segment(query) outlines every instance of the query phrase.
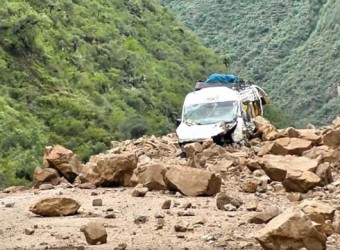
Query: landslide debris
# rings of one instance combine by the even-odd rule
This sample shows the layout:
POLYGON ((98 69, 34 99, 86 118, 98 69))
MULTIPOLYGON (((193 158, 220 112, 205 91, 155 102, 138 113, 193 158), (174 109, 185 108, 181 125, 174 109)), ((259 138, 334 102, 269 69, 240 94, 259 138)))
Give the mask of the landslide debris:
MULTIPOLYGON (((208 140, 202 144, 192 143, 185 146, 188 158, 181 158, 181 151, 178 146, 176 136, 172 134, 158 138, 153 136, 120 142, 112 142, 112 149, 98 155, 94 155, 86 164, 80 164, 73 152, 60 146, 48 147, 44 157, 45 165, 37 167, 35 177, 35 188, 34 195, 46 198, 31 204, 30 211, 41 216, 58 216, 75 215, 82 219, 100 218, 106 220, 87 225, 85 236, 87 244, 107 244, 109 249, 113 244, 117 245, 117 230, 128 228, 129 234, 121 237, 134 237, 133 242, 127 242, 128 246, 137 247, 136 242, 145 237, 159 248, 172 249, 149 238, 155 239, 156 231, 169 243, 176 237, 174 248, 181 246, 206 249, 227 246, 233 249, 281 249, 334 250, 340 248, 340 215, 339 211, 340 185, 340 158, 336 156, 340 149, 323 145, 323 137, 336 128, 332 125, 325 128, 306 130, 292 129, 278 130, 262 118, 264 125, 258 124, 262 129, 258 137, 251 140, 250 147, 232 145, 221 147, 208 140), (262 154, 269 142, 276 150, 262 154), (275 136, 263 136, 267 131, 275 132, 275 136), (80 194, 88 194, 83 199, 80 194), (94 194, 97 199, 89 199, 94 194), (143 234, 138 229, 146 229, 143 234), (54 193, 53 197, 45 196, 54 193)), ((5 191, 8 197, 28 191, 13 187, 5 191)), ((79 237, 78 244, 84 244, 83 237, 79 237)), ((35 232, 30 237, 39 234, 39 230, 34 228, 35 232)), ((145 245, 152 249, 152 245, 145 241, 145 245)), ((26 225, 22 232, 33 225, 26 225)), ((19 206, 17 201, 12 210, 19 206)), ((9 200, 5 205, 16 201, 9 200)))

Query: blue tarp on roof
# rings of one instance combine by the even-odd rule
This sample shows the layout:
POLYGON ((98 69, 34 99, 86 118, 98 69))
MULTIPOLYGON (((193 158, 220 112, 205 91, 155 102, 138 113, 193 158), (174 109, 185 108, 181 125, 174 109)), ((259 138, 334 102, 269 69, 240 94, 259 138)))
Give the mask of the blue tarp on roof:
POLYGON ((237 83, 239 80, 237 76, 230 74, 211 74, 206 81, 206 83, 237 83))

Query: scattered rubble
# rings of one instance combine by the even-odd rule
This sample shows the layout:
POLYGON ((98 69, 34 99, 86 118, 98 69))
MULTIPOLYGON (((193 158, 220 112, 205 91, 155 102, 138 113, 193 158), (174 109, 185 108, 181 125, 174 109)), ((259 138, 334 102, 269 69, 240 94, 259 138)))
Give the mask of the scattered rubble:
MULTIPOLYGON (((34 187, 31 191, 24 187, 10 187, 0 194, 0 202, 4 216, 22 212, 22 204, 30 204, 29 211, 41 216, 59 216, 76 215, 70 218, 52 218, 57 222, 52 224, 44 223, 46 219, 29 214, 27 205, 25 219, 20 218, 22 237, 33 239, 43 230, 53 237, 53 245, 46 240, 27 246, 24 241, 17 240, 18 246, 30 249, 45 246, 49 248, 63 248, 107 243, 109 249, 127 249, 127 245, 119 244, 122 236, 132 249, 142 245, 148 248, 214 249, 226 247, 232 249, 258 250, 262 248, 268 250, 325 250, 337 250, 340 246, 340 146, 338 135, 340 117, 334 121, 333 125, 322 128, 299 129, 291 128, 279 130, 259 116, 256 120, 259 137, 251 140, 248 147, 239 145, 219 146, 208 140, 202 143, 191 143, 183 146, 187 158, 181 158, 181 150, 178 146, 176 136, 171 134, 163 137, 145 136, 138 139, 121 142, 112 142, 112 149, 90 158, 89 162, 82 164, 73 152, 59 145, 52 147, 46 147, 42 166, 37 167, 34 173, 34 187), (53 230, 62 224, 60 220, 72 220, 77 226, 77 235, 70 232, 63 234, 53 230), (95 217, 98 222, 90 222, 81 229, 85 235, 85 239, 79 231, 79 221, 84 225, 84 220, 91 220, 95 217), (31 195, 24 199, 20 195, 31 195), (60 197, 65 194, 73 198, 60 197), (91 200, 92 195, 100 198, 91 200)), ((13 238, 12 223, 6 225, 1 231, 1 236, 13 238)), ((0 239, 0 243, 8 244, 0 239)))

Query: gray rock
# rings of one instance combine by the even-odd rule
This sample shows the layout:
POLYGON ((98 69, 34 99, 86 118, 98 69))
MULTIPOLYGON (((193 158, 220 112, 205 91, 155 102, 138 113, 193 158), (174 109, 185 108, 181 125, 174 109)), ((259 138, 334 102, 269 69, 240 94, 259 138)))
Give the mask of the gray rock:
POLYGON ((103 204, 102 199, 95 199, 92 201, 92 205, 95 206, 102 206, 103 204))

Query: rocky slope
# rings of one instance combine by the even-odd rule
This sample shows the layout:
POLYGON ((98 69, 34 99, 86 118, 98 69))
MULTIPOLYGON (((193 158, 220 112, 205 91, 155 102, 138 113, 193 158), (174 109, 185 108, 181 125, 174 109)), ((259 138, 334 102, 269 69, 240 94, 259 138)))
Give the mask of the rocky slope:
POLYGON ((220 59, 210 50, 204 47, 193 34, 180 23, 169 11, 154 0, 78 0, 40 1, 12 0, 0 4, 0 15, 2 19, 0 26, 0 117, 0 189, 10 185, 31 182, 34 168, 39 164, 41 152, 46 144, 61 144, 75 151, 82 160, 87 160, 91 155, 101 152, 109 147, 111 140, 118 139, 137 138, 145 134, 164 134, 171 131, 185 95, 191 89, 197 79, 204 78, 212 72, 226 69, 220 59))
POLYGON ((265 87, 274 101, 285 113, 293 118, 291 122, 298 126, 304 126, 309 123, 321 125, 331 122, 340 111, 340 100, 335 86, 340 82, 339 60, 340 46, 339 40, 340 30, 340 2, 335 0, 288 1, 276 0, 259 0, 255 1, 245 0, 236 1, 230 0, 183 1, 179 0, 162 0, 185 24, 198 34, 205 44, 228 58, 227 63, 232 71, 244 77, 248 77, 265 87))
POLYGON ((173 134, 161 137, 143 137, 139 139, 120 142, 113 141, 111 149, 104 153, 92 156, 87 164, 81 164, 73 152, 61 146, 46 147, 44 154, 44 165, 35 169, 35 188, 27 190, 23 187, 9 187, 0 196, 2 218, 0 244, 5 249, 93 249, 93 243, 99 249, 265 249, 275 250, 292 249, 322 250, 326 249, 335 250, 340 248, 340 214, 339 210, 340 180, 340 118, 335 119, 332 125, 318 129, 312 128, 301 130, 290 128, 279 130, 259 116, 255 122, 259 131, 258 137, 251 140, 249 147, 235 145, 219 146, 208 140, 202 144, 194 143, 184 146, 188 158, 180 158, 176 138, 173 134))

